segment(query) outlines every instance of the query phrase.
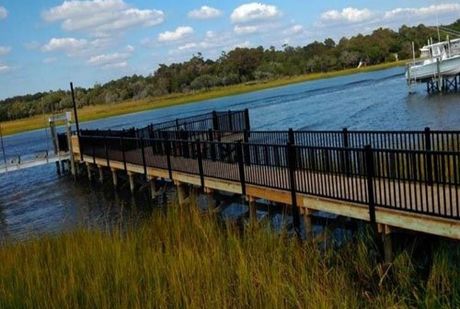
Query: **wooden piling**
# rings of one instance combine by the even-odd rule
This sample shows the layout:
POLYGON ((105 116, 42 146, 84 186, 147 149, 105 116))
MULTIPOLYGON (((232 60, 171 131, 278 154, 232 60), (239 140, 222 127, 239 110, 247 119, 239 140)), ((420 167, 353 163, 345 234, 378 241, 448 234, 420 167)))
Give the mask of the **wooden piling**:
POLYGON ((118 187, 118 183, 117 170, 113 168, 111 168, 112 177, 113 185, 115 189, 118 187))
POLYGON ((302 214, 304 226, 305 236, 306 241, 307 240, 312 240, 314 235, 313 234, 312 214, 312 211, 306 208, 304 208, 302 214))
POLYGON ((384 225, 382 236, 384 255, 384 259, 385 263, 392 263, 393 261, 393 248, 391 231, 391 227, 387 225, 384 225))
POLYGON ((157 197, 158 193, 157 189, 156 188, 155 182, 156 178, 149 176, 147 179, 149 183, 149 187, 151 198, 151 199, 155 199, 157 197))
POLYGON ((88 179, 91 183, 92 179, 92 173, 90 163, 86 163, 87 173, 88 179))
POLYGON ((134 174, 132 172, 128 172, 128 174, 130 189, 131 193, 133 194, 135 193, 135 189, 134 174))
POLYGON ((176 184, 178 200, 179 205, 182 206, 185 204, 185 198, 186 200, 185 193, 185 186, 179 182, 176 183, 176 184))
POLYGON ((247 199, 249 210, 249 216, 250 220, 254 220, 254 222, 257 218, 256 207, 256 200, 254 197, 250 196, 248 196, 247 199))
POLYGON ((102 167, 99 164, 98 166, 99 178, 99 182, 102 184, 104 180, 104 176, 102 167))

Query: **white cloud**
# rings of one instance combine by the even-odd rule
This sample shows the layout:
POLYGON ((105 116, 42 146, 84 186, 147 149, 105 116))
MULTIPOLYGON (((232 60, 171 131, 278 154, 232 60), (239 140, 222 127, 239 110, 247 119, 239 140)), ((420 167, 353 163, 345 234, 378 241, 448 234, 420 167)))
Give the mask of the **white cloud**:
POLYGON ((186 26, 181 26, 172 31, 167 31, 159 34, 158 37, 158 41, 161 42, 165 42, 178 41, 183 39, 189 36, 194 33, 194 31, 192 27, 186 26))
POLYGON ((251 45, 250 41, 245 41, 234 45, 233 48, 247 48, 251 47, 251 45))
POLYGON ((40 48, 41 46, 41 44, 39 42, 35 41, 29 41, 31 42, 27 42, 23 44, 24 47, 29 50, 36 50, 40 48))
POLYGON ((222 11, 218 10, 218 9, 207 6, 203 6, 199 9, 196 9, 189 12, 188 15, 190 18, 199 19, 210 19, 219 17, 222 15, 222 11))
POLYGON ((8 14, 8 12, 6 8, 2 6, 0 6, 0 20, 7 18, 8 14))
POLYGON ((296 35, 304 33, 305 31, 304 27, 302 25, 296 24, 289 28, 284 31, 283 33, 289 35, 296 35))
POLYGON ((191 42, 193 43, 188 43, 184 45, 178 47, 178 50, 188 50, 196 48, 198 45, 197 43, 191 42))
POLYGON ((87 31, 93 34, 102 36, 115 31, 122 31, 134 26, 153 26, 164 22, 164 12, 159 10, 141 10, 137 8, 133 8, 128 5, 122 0, 111 0, 77 1, 65 1, 60 5, 52 8, 42 13, 43 19, 49 22, 60 22, 63 29, 69 31, 87 31))
POLYGON ((261 29, 259 26, 253 25, 242 26, 240 25, 235 25, 234 30, 235 33, 238 34, 251 34, 256 33, 261 31, 261 29))
POLYGON ((386 19, 394 19, 414 17, 425 17, 434 16, 438 15, 451 14, 460 13, 460 4, 456 3, 446 3, 444 4, 432 5, 427 7, 415 8, 398 8, 385 12, 384 17, 386 19))
POLYGON ((11 68, 8 65, 0 63, 0 74, 5 73, 9 71, 10 71, 11 68))
POLYGON ((45 64, 48 64, 53 63, 57 61, 57 58, 53 57, 49 57, 42 60, 44 61, 41 61, 45 64))
POLYGON ((9 54, 11 51, 11 47, 7 46, 0 46, 0 56, 3 56, 9 54))
POLYGON ((63 51, 67 52, 71 52, 85 47, 88 45, 88 41, 84 39, 66 38, 52 38, 49 42, 41 47, 41 50, 44 52, 63 51))
POLYGON ((374 16, 374 13, 368 9, 358 9, 350 7, 342 9, 342 11, 334 10, 327 11, 321 14, 321 20, 326 23, 357 23, 366 21, 370 19, 374 16))
POLYGON ((281 14, 277 7, 273 5, 269 5, 261 3, 253 2, 251 3, 244 4, 238 7, 232 12, 231 17, 231 21, 234 23, 244 23, 256 21, 263 21, 272 19, 280 16, 281 14))
POLYGON ((99 66, 105 68, 120 68, 127 67, 128 65, 127 61, 130 57, 130 53, 113 53, 109 54, 103 54, 91 57, 87 62, 89 64, 95 66, 99 66))

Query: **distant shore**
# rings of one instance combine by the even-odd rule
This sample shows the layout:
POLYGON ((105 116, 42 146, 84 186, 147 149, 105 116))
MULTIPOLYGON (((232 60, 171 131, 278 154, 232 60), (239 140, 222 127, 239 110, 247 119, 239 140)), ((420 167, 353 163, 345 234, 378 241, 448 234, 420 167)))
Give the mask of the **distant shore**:
MULTIPOLYGON (((185 104, 212 99, 279 87, 302 82, 330 78, 386 69, 405 65, 406 61, 398 61, 359 68, 349 69, 324 73, 315 73, 302 75, 291 77, 282 77, 277 79, 265 81, 259 81, 223 87, 218 87, 194 93, 180 93, 134 101, 134 100, 111 104, 103 104, 85 107, 78 110, 80 122, 100 119, 133 113, 185 104)), ((1 123, 2 134, 5 136, 43 128, 48 125, 47 120, 48 116, 40 115, 1 123)))

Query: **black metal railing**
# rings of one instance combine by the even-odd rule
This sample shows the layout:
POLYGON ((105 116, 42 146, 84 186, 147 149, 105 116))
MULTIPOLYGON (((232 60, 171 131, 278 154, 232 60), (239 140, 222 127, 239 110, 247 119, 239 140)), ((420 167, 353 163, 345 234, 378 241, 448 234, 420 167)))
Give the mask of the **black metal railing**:
MULTIPOLYGON (((377 149, 370 143, 360 147, 354 147, 370 140, 362 139, 356 145, 353 141, 349 145, 341 144, 337 147, 328 147, 322 146, 326 137, 320 138, 310 145, 297 145, 295 132, 286 133, 287 143, 281 144, 283 135, 277 133, 270 136, 280 136, 279 143, 256 143, 236 141, 173 139, 167 135, 161 139, 152 139, 140 137, 80 136, 80 149, 96 163, 96 158, 122 162, 125 168, 128 163, 143 166, 146 173, 148 166, 168 170, 170 175, 176 171, 200 176, 202 185, 206 176, 240 183, 244 193, 247 184, 272 188, 291 192, 295 204, 295 193, 299 193, 368 205, 371 213, 374 207, 382 207, 448 218, 460 219, 459 179, 460 153, 451 149, 443 150, 416 149, 427 147, 424 139, 415 139, 415 144, 388 149, 392 144, 377 143, 377 149)), ((299 136, 318 137, 322 134, 309 133, 299 136)), ((375 132, 369 136, 389 136, 375 132)), ((429 138, 428 144, 435 139, 429 138)), ((409 134, 400 134, 406 138, 409 134)))
POLYGON ((240 111, 228 111, 222 112, 212 111, 214 112, 174 120, 156 124, 151 124, 142 128, 133 128, 122 130, 80 130, 82 136, 130 137, 157 139, 162 139, 167 137, 171 139, 186 139, 197 140, 195 139, 212 140, 214 139, 219 140, 224 135, 230 135, 236 132, 242 132, 246 130, 250 130, 249 114, 247 109, 240 111), (213 135, 209 135, 210 130, 212 132, 223 132, 221 133, 212 133, 213 135))

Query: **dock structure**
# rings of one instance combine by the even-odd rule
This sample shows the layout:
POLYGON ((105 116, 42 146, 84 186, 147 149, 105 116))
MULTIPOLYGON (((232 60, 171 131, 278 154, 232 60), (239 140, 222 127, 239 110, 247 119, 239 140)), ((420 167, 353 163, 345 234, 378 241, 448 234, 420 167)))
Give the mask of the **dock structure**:
POLYGON ((460 74, 456 75, 452 75, 436 77, 431 78, 423 80, 426 84, 426 89, 429 94, 444 93, 455 93, 460 91, 460 74))
POLYGON ((59 165, 59 171, 65 169, 64 167, 69 161, 71 157, 68 152, 64 152, 60 154, 54 155, 56 154, 50 154, 46 152, 42 156, 38 156, 32 159, 22 161, 20 157, 17 158, 6 164, 0 164, 0 174, 4 174, 10 172, 17 171, 50 164, 55 163, 59 165))
MULTIPOLYGON (((290 206, 295 230, 299 233, 302 225, 305 235, 312 235, 311 215, 319 211, 370 222, 386 241, 391 244, 390 234, 396 230, 410 230, 460 240, 460 131, 434 131, 427 128, 422 131, 350 131, 346 129, 338 131, 250 131, 247 111, 244 111, 243 124, 235 125, 235 131, 209 129, 184 131, 176 130, 157 131, 150 128, 147 134, 145 129, 135 129, 131 132, 94 131, 72 136, 71 147, 75 161, 88 166, 111 171, 114 185, 118 185, 117 173, 126 173, 130 180, 130 188, 134 192, 133 177, 140 174, 149 183, 157 179, 169 180, 177 185, 179 201, 182 205, 186 199, 185 186, 200 188, 205 192, 222 191, 242 195, 250 205, 251 217, 255 215, 254 200, 261 199, 290 206)), ((386 244, 385 249, 390 251, 391 245, 386 244)))
POLYGON ((258 198, 290 206, 293 216, 294 228, 299 229, 303 224, 306 234, 311 235, 311 214, 320 211, 370 222, 385 235, 396 229, 404 229, 456 239, 460 239, 460 131, 433 131, 428 128, 422 131, 320 131, 251 131, 248 124, 235 126, 236 131, 207 129, 183 132, 179 130, 155 131, 150 128, 150 134, 140 135, 142 129, 116 134, 112 131, 84 132, 79 136, 72 136, 72 146, 74 158, 82 163, 129 175, 142 175, 148 181, 158 178, 168 179, 177 185, 180 198, 184 200, 183 185, 189 185, 202 188, 204 192, 221 191, 243 195, 250 204, 258 198))

